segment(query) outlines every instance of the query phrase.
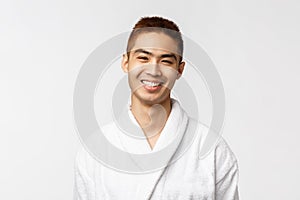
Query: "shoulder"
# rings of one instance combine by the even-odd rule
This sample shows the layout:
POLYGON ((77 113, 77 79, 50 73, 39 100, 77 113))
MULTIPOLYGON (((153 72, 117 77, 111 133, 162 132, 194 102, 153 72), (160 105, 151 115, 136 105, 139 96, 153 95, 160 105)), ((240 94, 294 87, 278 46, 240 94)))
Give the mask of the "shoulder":
POLYGON ((239 170, 238 167, 238 163, 237 159, 235 155, 223 137, 220 137, 219 141, 218 142, 215 147, 214 151, 215 163, 216 183, 218 183, 225 179, 226 177, 231 176, 237 175, 239 170))
POLYGON ((220 161, 224 161, 226 160, 231 162, 232 163, 237 162, 236 156, 235 155, 228 144, 222 136, 221 135, 217 142, 215 146, 215 152, 216 158, 220 161))
POLYGON ((80 168, 85 168, 88 162, 90 162, 92 158, 91 157, 87 151, 83 146, 84 145, 80 144, 79 148, 78 148, 75 160, 75 165, 80 168))
POLYGON ((83 175, 85 176, 92 177, 97 170, 101 165, 88 151, 83 145, 80 145, 79 149, 78 149, 74 164, 75 166, 75 170, 79 172, 83 175))
POLYGON ((238 162, 236 157, 229 145, 226 141, 222 136, 222 135, 209 129, 209 127, 195 120, 191 119, 190 121, 194 124, 196 124, 198 128, 198 136, 196 140, 196 144, 198 149, 198 155, 200 160, 204 161, 208 161, 214 166, 217 178, 217 180, 219 176, 220 180, 228 171, 233 170, 238 170, 238 162))
POLYGON ((210 156, 214 156, 216 161, 220 162, 224 162, 226 161, 232 163, 238 162, 235 155, 226 141, 221 134, 211 129, 206 125, 194 119, 190 118, 189 120, 191 124, 194 124, 191 126, 196 126, 197 133, 198 147, 201 151, 205 151, 206 152, 202 153, 203 157, 210 156))

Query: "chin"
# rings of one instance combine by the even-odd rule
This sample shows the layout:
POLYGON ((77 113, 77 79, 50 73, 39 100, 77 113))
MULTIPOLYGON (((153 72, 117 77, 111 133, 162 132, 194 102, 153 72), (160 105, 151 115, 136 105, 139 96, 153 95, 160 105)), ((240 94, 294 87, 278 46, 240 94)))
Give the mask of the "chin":
POLYGON ((171 99, 170 98, 169 95, 157 96, 147 95, 149 96, 145 95, 141 95, 137 94, 138 95, 135 95, 138 100, 143 104, 149 105, 162 104, 167 101, 171 99))

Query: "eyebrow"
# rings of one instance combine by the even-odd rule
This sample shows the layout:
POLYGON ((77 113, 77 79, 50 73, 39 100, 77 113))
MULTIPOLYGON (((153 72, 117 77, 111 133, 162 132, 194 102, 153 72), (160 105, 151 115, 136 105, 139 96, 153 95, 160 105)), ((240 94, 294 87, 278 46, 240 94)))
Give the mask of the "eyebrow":
MULTIPOLYGON (((139 53, 144 53, 148 55, 153 56, 154 54, 150 52, 143 49, 136 49, 134 52, 134 54, 139 53)), ((177 56, 176 58, 175 54, 171 53, 169 54, 163 54, 159 57, 164 58, 170 58, 168 57, 174 58, 177 62, 177 56)))

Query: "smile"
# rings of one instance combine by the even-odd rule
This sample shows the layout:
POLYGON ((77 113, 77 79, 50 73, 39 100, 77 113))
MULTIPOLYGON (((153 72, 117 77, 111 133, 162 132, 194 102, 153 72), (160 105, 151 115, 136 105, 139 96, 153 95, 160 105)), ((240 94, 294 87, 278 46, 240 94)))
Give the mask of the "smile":
POLYGON ((144 80, 140 81, 145 85, 151 87, 155 87, 161 85, 161 82, 155 82, 144 80))

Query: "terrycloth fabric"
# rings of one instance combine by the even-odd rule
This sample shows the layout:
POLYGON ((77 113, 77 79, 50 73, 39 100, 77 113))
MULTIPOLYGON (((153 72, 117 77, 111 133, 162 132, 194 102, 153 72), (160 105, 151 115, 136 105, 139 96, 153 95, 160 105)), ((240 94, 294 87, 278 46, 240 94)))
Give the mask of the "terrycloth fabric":
MULTIPOLYGON (((98 162, 82 148, 77 155, 75 165, 75 176, 74 199, 77 200, 136 200, 156 199, 163 200, 183 200, 187 199, 198 200, 238 200, 238 168, 237 161, 234 155, 223 138, 220 138, 210 153, 203 159, 199 159, 199 153, 204 137, 208 132, 208 128, 198 123, 198 127, 197 132, 192 144, 184 154, 175 162, 160 170, 151 173, 143 174, 130 174, 116 171, 105 166, 98 162)), ((172 109, 164 128, 153 150, 150 147, 146 140, 139 140, 121 133, 116 125, 112 124, 105 126, 104 131, 105 137, 114 145, 118 148, 131 153, 142 154, 149 154, 161 150, 177 138, 182 138, 186 137, 185 133, 189 125, 197 122, 189 118, 177 101, 172 100, 172 109)), ((130 111, 131 120, 135 120, 130 111)), ((177 153, 175 149, 172 153, 177 153)))

